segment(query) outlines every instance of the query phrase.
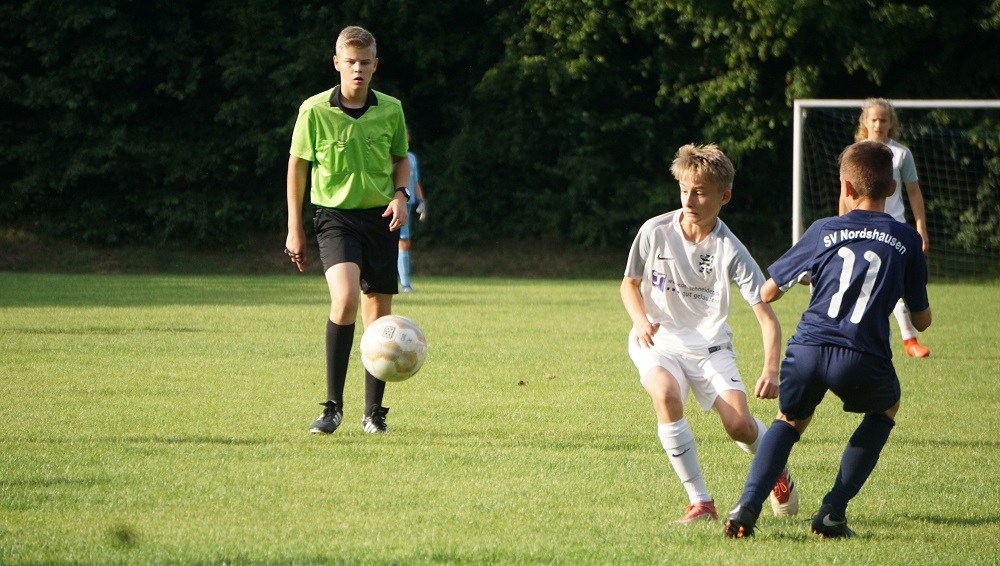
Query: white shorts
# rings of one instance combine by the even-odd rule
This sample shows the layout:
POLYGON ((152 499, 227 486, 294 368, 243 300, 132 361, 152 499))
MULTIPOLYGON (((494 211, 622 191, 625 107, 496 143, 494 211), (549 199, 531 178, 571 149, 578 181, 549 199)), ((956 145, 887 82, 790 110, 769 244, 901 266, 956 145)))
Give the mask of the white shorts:
POLYGON ((690 389, 705 412, 711 410, 718 395, 724 391, 735 390, 747 393, 736 364, 736 355, 730 343, 714 351, 701 354, 680 354, 656 348, 644 348, 639 346, 634 339, 634 334, 630 332, 628 351, 633 362, 637 368, 642 382, 652 369, 659 367, 664 369, 675 378, 680 387, 681 399, 686 399, 690 389))

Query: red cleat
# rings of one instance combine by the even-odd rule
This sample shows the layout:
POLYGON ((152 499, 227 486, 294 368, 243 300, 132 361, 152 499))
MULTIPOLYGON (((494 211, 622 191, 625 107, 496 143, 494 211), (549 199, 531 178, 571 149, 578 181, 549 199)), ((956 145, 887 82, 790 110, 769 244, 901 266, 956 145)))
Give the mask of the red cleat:
POLYGON ((689 524, 698 521, 704 521, 717 520, 718 516, 713 500, 706 502, 700 502, 693 504, 687 506, 685 514, 682 518, 676 521, 676 523, 683 524, 689 524))

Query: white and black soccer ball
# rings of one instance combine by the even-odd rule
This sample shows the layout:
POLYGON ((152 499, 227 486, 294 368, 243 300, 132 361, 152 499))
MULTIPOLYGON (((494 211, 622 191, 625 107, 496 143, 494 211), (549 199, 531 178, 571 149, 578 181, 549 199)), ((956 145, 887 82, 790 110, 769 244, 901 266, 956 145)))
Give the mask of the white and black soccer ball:
POLYGON ((365 329, 360 344, 361 358, 364 366, 374 377, 387 382, 399 382, 410 378, 419 371, 426 357, 427 347, 425 336, 419 326, 412 320, 403 316, 390 314, 379 318, 365 329))

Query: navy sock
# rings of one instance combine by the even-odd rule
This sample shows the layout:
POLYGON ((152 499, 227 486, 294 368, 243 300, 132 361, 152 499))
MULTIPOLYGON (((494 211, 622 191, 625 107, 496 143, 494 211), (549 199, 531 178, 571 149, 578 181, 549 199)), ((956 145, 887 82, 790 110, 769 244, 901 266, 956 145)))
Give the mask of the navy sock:
POLYGON ((851 437, 842 455, 840 469, 832 489, 823 499, 823 504, 829 504, 834 512, 844 517, 848 503, 860 490, 874 469, 879 459, 881 451, 886 443, 892 429, 895 425, 895 421, 881 413, 866 415, 851 437))
POLYGON ((343 410, 343 396, 349 359, 353 345, 356 324, 340 325, 328 320, 326 334, 326 356, 327 366, 326 371, 327 399, 336 402, 343 410))
POLYGON ((760 442, 751 464, 750 470, 739 502, 759 513, 764 503, 785 466, 794 443, 800 439, 800 435, 793 426, 784 421, 775 419, 760 442))

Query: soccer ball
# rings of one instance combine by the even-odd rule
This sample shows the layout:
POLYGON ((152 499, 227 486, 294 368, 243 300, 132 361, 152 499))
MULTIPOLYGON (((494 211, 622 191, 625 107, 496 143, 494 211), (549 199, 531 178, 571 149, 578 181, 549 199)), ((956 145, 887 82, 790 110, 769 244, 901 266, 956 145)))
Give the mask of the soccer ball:
POLYGON ((390 314, 379 318, 365 329, 360 344, 361 358, 364 366, 374 377, 387 382, 399 382, 410 378, 420 369, 426 357, 427 347, 423 332, 415 322, 403 316, 390 314))

